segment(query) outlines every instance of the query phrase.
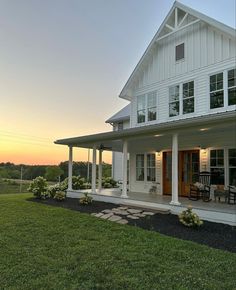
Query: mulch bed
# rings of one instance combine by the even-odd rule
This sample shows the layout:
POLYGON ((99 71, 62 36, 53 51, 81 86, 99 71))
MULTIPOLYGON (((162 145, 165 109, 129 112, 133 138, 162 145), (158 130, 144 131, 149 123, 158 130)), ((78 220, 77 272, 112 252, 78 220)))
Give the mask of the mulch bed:
MULTIPOLYGON (((152 216, 147 216, 143 218, 136 220, 132 220, 127 218, 128 224, 136 226, 148 230, 156 231, 162 234, 169 236, 174 237, 185 240, 189 240, 197 243, 206 245, 211 247, 228 251, 232 252, 236 252, 236 227, 228 225, 206 221, 204 223, 200 228, 196 229, 192 228, 188 228, 182 225, 178 220, 178 216, 171 214, 163 214, 157 213, 152 216)), ((105 209, 111 209, 120 206, 115 204, 96 201, 93 201, 92 205, 86 206, 80 205, 78 199, 74 198, 67 198, 62 203, 52 199, 42 200, 31 198, 30 201, 37 202, 53 206, 65 208, 81 212, 90 214, 96 212, 100 212, 105 209)))

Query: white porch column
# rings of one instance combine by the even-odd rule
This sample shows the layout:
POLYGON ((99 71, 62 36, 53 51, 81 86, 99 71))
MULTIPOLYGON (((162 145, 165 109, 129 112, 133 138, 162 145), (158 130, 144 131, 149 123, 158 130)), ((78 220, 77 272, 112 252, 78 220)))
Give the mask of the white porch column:
POLYGON ((123 198, 128 198, 127 191, 127 163, 128 149, 128 145, 127 140, 124 140, 123 143, 123 157, 122 162, 123 178, 122 192, 121 197, 123 198))
POLYGON ((73 159, 73 147, 71 146, 69 146, 69 155, 68 170, 68 190, 72 190, 72 175, 73 159))
POLYGON ((98 174, 98 188, 100 192, 102 188, 102 151, 100 148, 99 153, 99 159, 98 174))
POLYGON ((177 134, 173 134, 172 141, 172 199, 170 203, 170 204, 175 205, 180 205, 180 203, 178 201, 178 134, 176 133, 177 134))
POLYGON ((92 167, 92 193, 96 193, 96 147, 94 144, 93 148, 93 152, 92 167))

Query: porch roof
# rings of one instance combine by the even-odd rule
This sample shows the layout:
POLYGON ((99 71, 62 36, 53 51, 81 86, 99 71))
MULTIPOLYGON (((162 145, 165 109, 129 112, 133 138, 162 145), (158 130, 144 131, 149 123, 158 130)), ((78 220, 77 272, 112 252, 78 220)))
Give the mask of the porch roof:
MULTIPOLYGON (((133 137, 142 136, 149 136, 154 134, 169 133, 183 130, 201 126, 208 126, 216 124, 220 124, 230 122, 232 125, 232 121, 236 125, 236 110, 218 113, 217 113, 194 117, 176 120, 171 120, 167 122, 163 123, 156 124, 137 127, 122 130, 118 131, 112 131, 101 133, 75 137, 62 139, 59 139, 54 142, 55 144, 66 145, 76 147, 92 148, 93 144, 98 144, 102 142, 110 141, 110 145, 115 147, 115 142, 120 141, 123 139, 129 139, 133 137)), ((107 147, 102 149, 108 150, 112 150, 112 148, 107 147)))

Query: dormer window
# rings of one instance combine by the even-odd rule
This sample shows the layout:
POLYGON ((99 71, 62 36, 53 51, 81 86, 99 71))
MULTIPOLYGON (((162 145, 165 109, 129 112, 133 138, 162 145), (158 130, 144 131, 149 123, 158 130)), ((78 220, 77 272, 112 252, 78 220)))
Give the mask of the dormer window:
POLYGON ((184 59, 184 43, 180 44, 176 46, 175 57, 176 61, 178 61, 184 59))

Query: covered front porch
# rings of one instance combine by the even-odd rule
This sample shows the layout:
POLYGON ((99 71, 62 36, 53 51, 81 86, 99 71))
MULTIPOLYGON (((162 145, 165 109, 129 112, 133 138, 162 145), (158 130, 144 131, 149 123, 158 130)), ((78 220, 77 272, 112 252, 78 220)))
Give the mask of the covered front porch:
MULTIPOLYGON (((92 187, 91 192, 96 200, 153 208, 169 208, 171 212, 176 214, 183 210, 190 202, 187 198, 183 198, 183 192, 187 192, 188 185, 187 180, 189 178, 188 167, 182 172, 183 167, 180 167, 180 152, 195 151, 199 157, 198 166, 197 171, 210 170, 209 157, 209 153, 212 148, 222 148, 227 152, 228 148, 236 148, 235 127, 236 129, 235 112, 222 113, 168 122, 163 124, 158 124, 92 135, 58 140, 55 143, 69 146, 68 190, 68 195, 81 194, 73 190, 72 183, 73 147, 92 148, 93 150, 92 178, 91 183, 92 187), (102 155, 104 150, 113 151, 122 153, 122 191, 102 189, 102 155), (143 152, 148 152, 155 156, 154 175, 150 173, 153 166, 148 165, 148 155, 143 152), (168 168, 163 165, 164 156, 166 152, 171 152, 171 159, 169 159, 168 168), (150 190, 154 180, 158 184, 155 196, 150 194, 150 190), (137 163, 137 154, 144 156, 140 167, 137 163), (98 161, 98 176, 96 175, 97 153, 99 154, 98 161), (170 178, 166 175, 167 169, 170 178), (167 186, 164 183, 169 180, 167 186), (142 166, 142 162, 146 164, 142 166)), ((211 202, 205 203, 200 200, 198 201, 191 201, 191 205, 195 208, 202 218, 215 221, 236 224, 236 220, 235 207, 227 204, 211 202)), ((229 171, 224 172, 223 181, 225 186, 228 185, 230 180, 229 171)))
POLYGON ((196 201, 192 201, 185 197, 179 197, 179 206, 171 205, 171 196, 166 195, 150 194, 143 193, 137 192, 128 192, 128 198, 122 198, 122 192, 118 187, 113 189, 103 189, 98 193, 93 194, 91 190, 76 190, 68 191, 68 197, 77 198, 82 197, 85 192, 89 192, 93 197, 94 200, 101 201, 110 202, 116 204, 127 205, 137 207, 146 208, 158 211, 169 210, 173 214, 178 214, 189 206, 191 205, 194 209, 197 214, 203 219, 215 222, 230 224, 236 226, 236 205, 229 205, 225 203, 212 200, 211 202, 207 203, 200 200, 196 201))

